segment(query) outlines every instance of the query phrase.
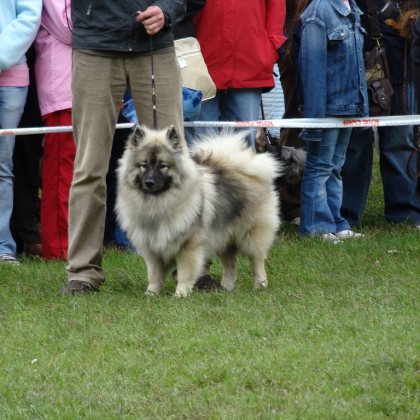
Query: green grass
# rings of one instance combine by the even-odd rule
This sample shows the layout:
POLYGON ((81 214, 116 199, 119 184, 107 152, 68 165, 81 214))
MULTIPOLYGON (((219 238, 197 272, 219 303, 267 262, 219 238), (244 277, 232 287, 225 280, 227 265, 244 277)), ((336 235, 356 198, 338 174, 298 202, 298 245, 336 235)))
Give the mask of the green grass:
MULTIPOLYGON (((64 263, 49 263, 22 257, 22 267, 0 266, 0 419, 413 419, 420 419, 420 369, 419 232, 409 225, 391 226, 384 220, 382 186, 376 169, 361 229, 369 238, 362 241, 349 241, 337 246, 314 239, 299 239, 296 227, 285 224, 267 262, 269 285, 267 290, 253 292, 249 263, 240 259, 237 284, 233 292, 194 293, 187 299, 173 298, 175 286, 169 278, 162 295, 155 298, 146 297, 146 272, 143 260, 135 255, 111 251, 105 252, 104 263, 108 278, 100 294, 57 299, 54 294, 65 280, 64 263)), ((220 278, 221 268, 217 261, 212 272, 220 278)))

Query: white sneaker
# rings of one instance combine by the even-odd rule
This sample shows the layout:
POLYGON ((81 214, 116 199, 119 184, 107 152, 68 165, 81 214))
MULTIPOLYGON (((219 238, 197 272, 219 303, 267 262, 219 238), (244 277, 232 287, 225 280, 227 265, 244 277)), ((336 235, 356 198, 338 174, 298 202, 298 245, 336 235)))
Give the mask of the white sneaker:
POLYGON ((5 263, 13 265, 21 265, 20 262, 16 259, 14 255, 10 254, 1 254, 0 257, 0 263, 5 263))
POLYGON ((331 241, 334 245, 337 244, 342 243, 342 242, 337 236, 332 233, 327 233, 322 235, 322 239, 325 241, 331 241))
POLYGON ((363 234, 354 232, 355 231, 349 230, 344 230, 336 233, 336 236, 341 239, 359 239, 367 237, 363 234))

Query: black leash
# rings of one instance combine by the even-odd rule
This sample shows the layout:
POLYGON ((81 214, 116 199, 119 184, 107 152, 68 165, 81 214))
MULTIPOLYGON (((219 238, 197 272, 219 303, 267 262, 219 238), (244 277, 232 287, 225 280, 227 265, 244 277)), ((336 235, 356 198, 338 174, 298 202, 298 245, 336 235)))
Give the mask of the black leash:
MULTIPOLYGON (((267 128, 263 126, 262 130, 266 143, 267 146, 270 147, 274 145, 273 139, 271 134, 267 128)), ((262 120, 265 120, 265 116, 263 104, 263 103, 262 99, 260 105, 262 120)))
POLYGON ((154 129, 157 130, 157 117, 156 104, 155 83, 154 73, 153 54, 153 39, 151 34, 150 37, 150 43, 151 63, 151 68, 152 88, 152 94, 153 114, 153 119, 154 129))

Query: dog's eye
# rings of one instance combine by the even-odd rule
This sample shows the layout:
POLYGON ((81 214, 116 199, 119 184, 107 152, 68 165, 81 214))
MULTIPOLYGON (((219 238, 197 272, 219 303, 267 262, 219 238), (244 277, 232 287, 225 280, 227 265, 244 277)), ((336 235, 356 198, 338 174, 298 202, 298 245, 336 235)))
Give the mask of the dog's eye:
POLYGON ((160 165, 160 169, 164 169, 168 167, 168 166, 162 163, 160 165))

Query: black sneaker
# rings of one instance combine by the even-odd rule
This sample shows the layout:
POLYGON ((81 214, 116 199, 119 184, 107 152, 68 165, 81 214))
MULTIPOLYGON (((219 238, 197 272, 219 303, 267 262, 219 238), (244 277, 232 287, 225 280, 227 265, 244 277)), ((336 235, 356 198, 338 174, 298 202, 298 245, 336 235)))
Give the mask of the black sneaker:
POLYGON ((55 295, 60 296, 80 294, 84 294, 94 292, 99 292, 99 289, 95 288, 93 285, 88 282, 84 281, 71 281, 67 283, 63 286, 63 288, 55 295))

